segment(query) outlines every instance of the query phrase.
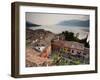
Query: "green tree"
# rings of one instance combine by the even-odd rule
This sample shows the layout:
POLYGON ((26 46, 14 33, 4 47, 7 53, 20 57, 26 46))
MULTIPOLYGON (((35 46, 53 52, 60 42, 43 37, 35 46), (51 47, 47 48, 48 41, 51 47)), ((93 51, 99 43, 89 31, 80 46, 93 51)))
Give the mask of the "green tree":
POLYGON ((88 35, 83 39, 79 40, 81 39, 78 38, 79 34, 78 32, 75 37, 73 32, 72 32, 65 31, 61 33, 65 36, 65 40, 70 41, 75 41, 81 43, 83 43, 85 47, 89 48, 89 42, 87 42, 88 35))

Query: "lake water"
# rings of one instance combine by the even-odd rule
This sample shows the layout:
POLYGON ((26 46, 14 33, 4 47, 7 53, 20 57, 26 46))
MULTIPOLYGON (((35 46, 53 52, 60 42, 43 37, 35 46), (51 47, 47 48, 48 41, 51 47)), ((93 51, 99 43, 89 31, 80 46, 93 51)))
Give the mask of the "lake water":
MULTIPOLYGON (((48 26, 44 26, 34 27, 30 27, 30 29, 34 30, 38 29, 42 29, 53 32, 53 33, 57 34, 62 32, 65 31, 73 32, 75 34, 79 33, 79 37, 77 38, 81 39, 84 38, 88 35, 89 35, 89 28, 87 27, 83 27, 79 26, 81 27, 77 26, 67 26, 55 25, 52 25, 48 26)), ((89 36, 88 37, 89 40, 89 36)))

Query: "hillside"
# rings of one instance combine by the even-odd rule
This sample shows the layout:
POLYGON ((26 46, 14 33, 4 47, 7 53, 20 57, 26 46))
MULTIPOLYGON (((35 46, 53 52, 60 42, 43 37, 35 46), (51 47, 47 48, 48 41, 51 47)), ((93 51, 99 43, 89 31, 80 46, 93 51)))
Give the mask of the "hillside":
POLYGON ((32 42, 34 46, 34 43, 39 42, 40 42, 40 39, 42 43, 43 42, 47 43, 51 42, 52 38, 56 35, 52 33, 52 32, 44 30, 45 29, 30 30, 32 29, 26 29, 26 44, 31 44, 32 42))
POLYGON ((50 64, 51 64, 51 60, 48 58, 46 57, 50 56, 47 54, 51 52, 51 41, 55 36, 56 35, 52 33, 52 32, 41 29, 34 30, 28 29, 26 29, 26 67, 39 66, 44 66, 45 65, 46 67, 47 63, 50 64), (40 49, 42 45, 43 48, 44 46, 44 49, 40 49))

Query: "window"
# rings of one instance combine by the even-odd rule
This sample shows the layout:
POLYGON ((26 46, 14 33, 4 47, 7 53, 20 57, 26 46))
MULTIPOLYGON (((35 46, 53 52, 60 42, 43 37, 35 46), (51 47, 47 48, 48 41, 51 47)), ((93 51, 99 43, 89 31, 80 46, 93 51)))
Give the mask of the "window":
POLYGON ((72 53, 74 53, 74 50, 72 50, 72 53))

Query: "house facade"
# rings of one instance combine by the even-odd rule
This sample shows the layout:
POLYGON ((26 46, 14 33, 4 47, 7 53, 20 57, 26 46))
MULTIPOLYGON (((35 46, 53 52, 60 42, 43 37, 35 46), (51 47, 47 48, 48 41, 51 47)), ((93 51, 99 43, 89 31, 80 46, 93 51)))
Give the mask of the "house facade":
POLYGON ((54 41, 53 40, 51 44, 52 48, 52 51, 56 53, 70 53, 72 55, 80 54, 80 55, 84 53, 84 44, 78 43, 79 42, 69 41, 55 40, 54 41))

